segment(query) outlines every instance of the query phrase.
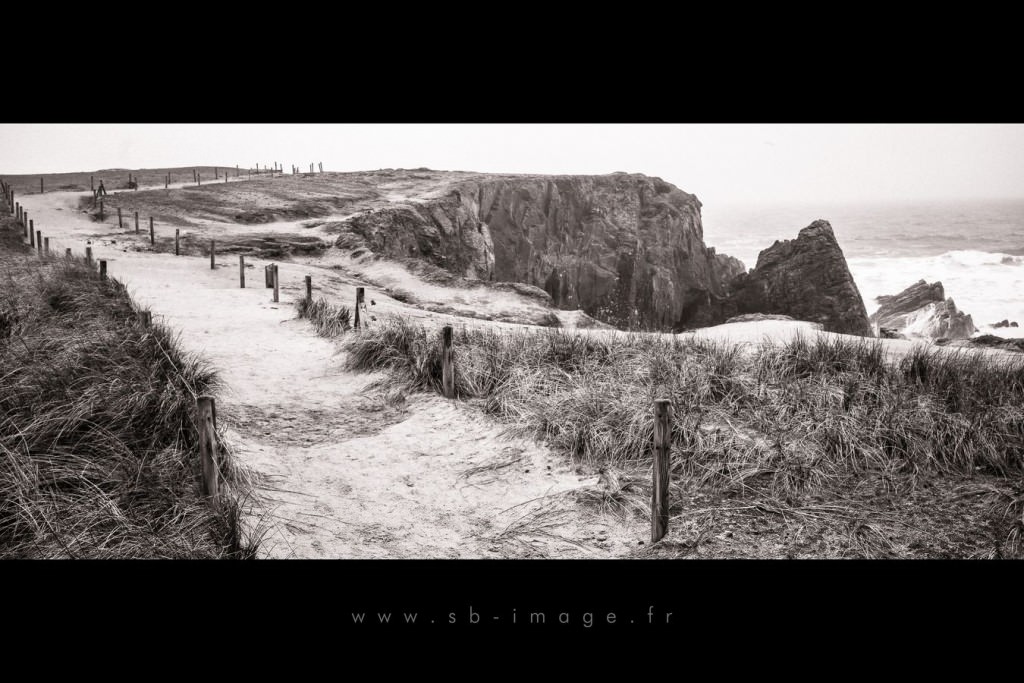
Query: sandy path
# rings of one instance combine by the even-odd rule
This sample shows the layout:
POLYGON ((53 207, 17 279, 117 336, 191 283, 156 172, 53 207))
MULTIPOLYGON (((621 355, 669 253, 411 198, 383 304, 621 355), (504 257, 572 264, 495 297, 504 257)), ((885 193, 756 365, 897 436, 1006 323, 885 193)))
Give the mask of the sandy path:
MULTIPOLYGON (((319 293, 354 298, 352 281, 334 271, 300 263, 280 263, 281 303, 274 304, 263 280, 263 260, 247 258, 247 289, 239 289, 237 256, 228 257, 211 271, 208 258, 138 252, 124 247, 137 239, 132 229, 119 236, 116 216, 98 225, 74 208, 81 193, 55 192, 21 198, 30 216, 58 254, 68 247, 80 255, 90 238, 95 259, 107 259, 110 276, 124 280, 136 301, 153 308, 154 318, 180 331, 183 347, 202 354, 218 370, 227 387, 218 404, 218 420, 236 456, 266 476, 265 507, 253 509, 250 521, 265 515, 271 527, 262 550, 271 557, 611 557, 627 553, 648 534, 645 524, 618 520, 578 506, 570 496, 553 495, 597 483, 570 470, 564 460, 531 440, 502 438, 500 427, 472 407, 425 394, 385 399, 365 389, 374 376, 345 372, 334 344, 316 336, 305 322, 296 320, 292 303, 303 294, 303 277, 311 273, 319 293)), ((381 309, 390 308, 381 296, 381 309)))

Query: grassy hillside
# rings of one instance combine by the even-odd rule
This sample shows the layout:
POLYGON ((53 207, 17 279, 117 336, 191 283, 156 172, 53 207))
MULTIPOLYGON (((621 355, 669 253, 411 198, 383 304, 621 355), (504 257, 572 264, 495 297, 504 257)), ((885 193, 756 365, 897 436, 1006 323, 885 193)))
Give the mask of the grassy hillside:
POLYGON ((0 488, 0 558, 120 558, 131 557, 202 558, 252 557, 258 544, 239 529, 239 502, 250 491, 249 476, 234 465, 228 453, 220 456, 225 489, 220 507, 213 508, 199 493, 200 470, 194 415, 195 396, 217 389, 216 375, 200 359, 182 352, 169 330, 159 324, 146 329, 137 322, 137 311, 121 282, 103 279, 81 259, 41 259, 23 245, 21 229, 8 217, 0 221, 0 260, 5 272, 0 290, 0 488))
MULTIPOLYGON (((994 363, 974 354, 940 355, 921 348, 895 364, 886 360, 879 344, 866 340, 805 340, 747 350, 743 347, 641 334, 610 340, 564 331, 526 331, 516 334, 474 330, 455 332, 456 391, 460 397, 509 422, 510 428, 531 433, 563 452, 584 470, 601 474, 601 486, 573 494, 618 513, 649 517, 654 398, 670 398, 673 408, 672 521, 668 537, 654 546, 638 545, 639 556, 756 557, 1024 557, 1024 361, 994 363)), ((344 337, 350 368, 390 371, 383 384, 430 391, 441 391, 439 331, 396 319, 344 337)), ((327 334, 343 332, 339 312, 322 305, 304 312, 327 334)))

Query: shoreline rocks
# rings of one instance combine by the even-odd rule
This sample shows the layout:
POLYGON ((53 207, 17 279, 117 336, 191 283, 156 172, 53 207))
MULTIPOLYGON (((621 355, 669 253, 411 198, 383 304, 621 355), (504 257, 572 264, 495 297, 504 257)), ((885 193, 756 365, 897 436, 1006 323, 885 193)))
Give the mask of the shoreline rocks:
POLYGON ((970 315, 959 310, 952 298, 946 298, 941 282, 927 283, 922 279, 897 294, 880 296, 875 300, 882 305, 870 318, 870 322, 880 330, 887 329, 906 338, 941 339, 966 339, 971 337, 977 330, 970 315))

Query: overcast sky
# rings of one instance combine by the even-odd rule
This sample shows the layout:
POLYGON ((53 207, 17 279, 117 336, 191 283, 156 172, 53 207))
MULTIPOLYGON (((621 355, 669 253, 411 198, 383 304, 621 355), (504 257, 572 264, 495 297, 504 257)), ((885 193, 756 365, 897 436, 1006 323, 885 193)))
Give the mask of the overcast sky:
POLYGON ((249 165, 279 162, 286 166, 323 162, 325 170, 344 171, 394 167, 555 174, 596 174, 624 171, 658 176, 699 197, 705 205, 759 202, 826 202, 1024 197, 1024 125, 1010 125, 664 124, 597 125, 583 124, 316 124, 0 124, 0 175, 95 170, 106 168, 152 168, 197 165, 249 165))

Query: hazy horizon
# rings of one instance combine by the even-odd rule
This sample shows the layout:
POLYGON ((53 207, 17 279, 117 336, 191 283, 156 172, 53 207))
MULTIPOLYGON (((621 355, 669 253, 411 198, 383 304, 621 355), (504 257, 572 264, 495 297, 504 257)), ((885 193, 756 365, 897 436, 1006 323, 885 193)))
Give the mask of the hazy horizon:
POLYGON ((787 204, 826 205, 835 203, 1000 200, 1024 200, 1024 125, 1018 124, 0 124, 0 173, 10 175, 76 172, 112 168, 152 168, 202 165, 249 166, 279 162, 285 169, 321 161, 326 171, 355 171, 385 168, 426 168, 494 173, 603 174, 619 171, 657 176, 698 197, 704 205, 787 204))

